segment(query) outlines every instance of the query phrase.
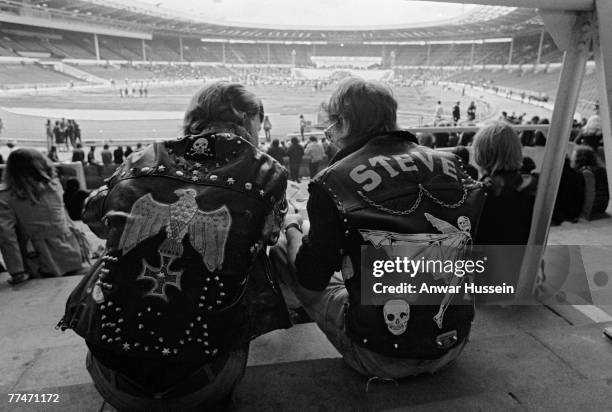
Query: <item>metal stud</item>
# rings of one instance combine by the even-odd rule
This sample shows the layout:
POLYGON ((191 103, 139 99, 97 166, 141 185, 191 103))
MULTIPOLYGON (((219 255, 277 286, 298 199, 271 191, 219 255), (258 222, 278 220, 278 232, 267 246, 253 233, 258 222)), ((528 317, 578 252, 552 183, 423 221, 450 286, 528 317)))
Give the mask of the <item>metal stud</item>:
POLYGON ((221 300, 217 300, 216 302, 219 306, 222 302, 221 300))
POLYGON ((201 321, 202 317, 201 319, 201 316, 199 316, 195 319, 198 321, 201 321))
POLYGON ((162 351, 162 353, 165 357, 166 356, 170 354, 170 350, 166 348, 165 347, 162 351))
POLYGON ((219 285, 219 287, 223 287, 224 286, 223 282, 220 282, 219 285))
POLYGON ((202 339, 201 338, 197 338, 196 341, 200 343, 202 342, 202 339))
POLYGON ((207 324, 203 324, 202 327, 205 329, 207 329, 207 324))
POLYGON ((149 334, 153 336, 155 333, 154 331, 149 331, 149 334))
POLYGON ((102 320, 106 319, 106 315, 102 315, 101 317, 101 321, 102 320))
POLYGON ((209 177, 211 181, 216 181, 218 177, 216 175, 212 175, 209 177))
POLYGON ((178 349, 173 349, 173 353, 176 354, 178 353, 178 349))
POLYGON ((157 170, 160 172, 164 172, 165 171, 165 167, 163 165, 159 165, 161 166, 158 166, 157 170))
POLYGON ((220 280, 218 276, 216 276, 215 275, 214 280, 218 282, 220 280))
POLYGON ((144 173, 148 173, 151 170, 150 167, 144 167, 140 170, 144 173))
POLYGON ((116 342, 121 341, 121 337, 119 336, 115 338, 115 340, 116 342))
POLYGON ((111 301, 108 302, 108 307, 112 306, 113 304, 113 302, 111 301))
POLYGON ((394 345, 395 350, 396 349, 398 349, 398 345, 396 342, 394 345))
POLYGON ((163 337, 159 337, 158 340, 160 343, 163 343, 164 340, 163 337))
POLYGON ((142 316, 142 312, 138 312, 137 316, 140 317, 142 316))
POLYGON ((144 348, 145 351, 148 351, 149 349, 148 345, 147 347, 146 345, 144 348))
POLYGON ((134 343, 134 347, 139 347, 140 345, 140 343, 136 342, 134 343))
POLYGON ((246 184, 245 182, 245 186, 244 184, 246 190, 251 190, 252 188, 252 184, 247 182, 246 184))
POLYGON ((106 335, 102 335, 101 339, 104 340, 108 337, 106 335))
POLYGON ((264 196, 265 193, 264 190, 260 190, 259 192, 260 196, 264 196))
POLYGON ((365 337, 363 340, 364 345, 365 343, 366 345, 368 341, 365 337))
POLYGON ((212 354, 213 356, 217 354, 218 350, 219 349, 214 349, 212 352, 212 354))
POLYGON ((184 340, 179 340, 179 343, 182 345, 184 345, 184 340))
POLYGON ((189 325, 190 327, 194 327, 194 323, 190 323, 189 325))
POLYGON ((124 320, 123 318, 119 318, 118 321, 118 323, 122 323, 124 320))
POLYGON ((235 183, 235 179, 234 179, 230 177, 230 178, 227 179, 227 184, 229 185, 233 185, 235 183))
POLYGON ((138 327, 138 329, 143 329, 144 327, 144 325, 143 324, 139 324, 138 327))
POLYGON ((178 170, 174 172, 176 173, 175 174, 178 176, 182 177, 184 174, 182 171, 178 170))
POLYGON ((115 333, 120 333, 121 332, 121 328, 116 328, 115 331, 115 333))
POLYGON ((128 351, 130 348, 130 344, 126 342, 123 345, 123 349, 124 351, 128 351))
POLYGON ((161 316, 161 312, 157 312, 157 316, 161 316))
POLYGON ((201 303, 197 305, 199 306, 198 307, 202 308, 203 307, 205 306, 201 303))
POLYGON ((147 307, 147 311, 150 312, 151 311, 151 307, 147 307))

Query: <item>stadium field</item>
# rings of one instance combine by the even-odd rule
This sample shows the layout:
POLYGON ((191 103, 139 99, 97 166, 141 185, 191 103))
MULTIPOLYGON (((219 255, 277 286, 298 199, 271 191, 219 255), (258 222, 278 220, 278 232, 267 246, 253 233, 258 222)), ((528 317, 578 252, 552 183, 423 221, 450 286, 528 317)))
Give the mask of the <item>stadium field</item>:
MULTIPOLYGON (((100 145, 103 141, 112 144, 133 144, 137 142, 171 138, 179 135, 182 116, 192 95, 202 83, 150 86, 148 97, 138 97, 120 98, 118 90, 109 87, 30 92, 0 95, 0 115, 6 129, 0 138, 4 141, 15 140, 24 145, 44 146, 44 124, 47 119, 56 120, 61 118, 74 119, 80 124, 84 143, 100 145)), ((531 115, 550 116, 549 112, 544 109, 490 95, 483 95, 467 90, 465 94, 435 86, 397 87, 393 89, 399 104, 398 121, 401 127, 413 127, 432 123, 436 102, 441 99, 445 109, 445 114, 449 114, 455 102, 460 101, 463 112, 472 100, 476 101, 480 120, 496 118, 502 110, 531 115)), ((296 132, 299 128, 298 116, 303 113, 305 118, 315 123, 315 114, 322 103, 328 100, 331 89, 315 92, 308 88, 295 88, 268 85, 248 87, 261 98, 273 125, 272 134, 273 138, 285 139, 288 133, 296 132)))

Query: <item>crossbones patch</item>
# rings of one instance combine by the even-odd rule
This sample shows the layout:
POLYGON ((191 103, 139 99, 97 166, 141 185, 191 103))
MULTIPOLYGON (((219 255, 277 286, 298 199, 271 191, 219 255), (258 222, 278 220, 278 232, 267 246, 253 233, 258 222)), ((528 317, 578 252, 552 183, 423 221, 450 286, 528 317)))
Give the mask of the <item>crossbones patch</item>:
POLYGON ((209 139, 206 137, 200 137, 193 141, 192 145, 186 150, 185 155, 186 158, 197 158, 195 159, 211 158, 215 156, 215 143, 214 139, 209 139))

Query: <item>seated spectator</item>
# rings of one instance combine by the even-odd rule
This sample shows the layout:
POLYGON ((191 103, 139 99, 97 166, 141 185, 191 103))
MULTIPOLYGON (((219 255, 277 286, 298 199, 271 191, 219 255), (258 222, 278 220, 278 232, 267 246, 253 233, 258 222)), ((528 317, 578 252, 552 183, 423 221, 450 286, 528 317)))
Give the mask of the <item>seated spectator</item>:
POLYGON ((482 127, 477 133, 474 139, 474 160, 480 170, 488 195, 486 199, 474 244, 485 245, 525 245, 529 237, 537 180, 534 176, 521 174, 520 169, 523 157, 520 142, 515 132, 509 124, 501 120, 482 127))
POLYGON ((113 159, 115 164, 117 165, 121 165, 123 162, 124 154, 123 150, 121 146, 118 146, 113 152, 113 159))
POLYGON ((418 144, 429 148, 434 148, 434 137, 432 134, 426 133, 417 133, 418 144))
POLYGON ((72 162, 80 162, 85 163, 85 153, 82 148, 82 144, 77 142, 76 146, 73 150, 72 158, 72 162))
POLYGON ((133 151, 131 147, 132 146, 126 146, 126 148, 124 152, 124 157, 127 159, 132 152, 133 154, 133 151))
POLYGON ((551 223, 554 225, 559 225, 564 221, 568 221, 573 222, 577 221, 581 214, 585 195, 585 179, 582 173, 572 168, 570 162, 570 158, 566 156, 564 163, 558 191, 553 212, 551 223))
POLYGON ((470 154, 468 149, 464 146, 457 146, 452 152, 461 159, 462 163, 462 168, 472 179, 477 180, 478 178, 478 170, 474 166, 470 164, 470 154))
POLYGON ((97 165, 98 163, 95 158, 95 151, 96 147, 91 145, 90 150, 87 155, 87 162, 92 165, 97 165))
POLYGON ((302 146, 301 146, 297 137, 293 137, 291 140, 291 143, 287 150, 287 155, 289 158, 289 163, 290 179, 299 183, 300 179, 300 169, 302 161, 304 154, 304 150, 302 146))
POLYGON ((24 148, 15 150, 9 155, 4 176, 4 182, 0 190, 0 249, 11 278, 9 282, 14 284, 22 282, 33 276, 59 276, 73 274, 83 269, 83 261, 87 259, 89 251, 83 234, 76 228, 67 214, 62 196, 63 192, 61 185, 57 179, 55 169, 50 163, 48 159, 35 149, 24 148))
POLYGON ((471 146, 473 141, 473 138, 475 134, 475 132, 467 132, 467 131, 461 133, 461 137, 459 143, 459 145, 464 146, 471 146))
POLYGON ((531 157, 527 156, 523 156, 520 171, 523 174, 532 174, 532 172, 536 169, 536 165, 534 161, 531 157))
POLYGON ((74 178, 69 178, 66 183, 66 189, 63 195, 63 200, 69 215, 72 220, 81 220, 81 216, 83 205, 85 200, 89 194, 87 191, 80 189, 80 184, 78 180, 74 178))
POLYGON ((588 120, 585 126, 580 130, 579 134, 576 139, 576 144, 581 145, 586 145, 590 147, 597 153, 598 147, 603 145, 603 137, 601 125, 601 121, 598 115, 592 115, 588 120))
POLYGON ((280 147, 280 143, 278 139, 273 139, 270 147, 266 153, 276 160, 282 165, 283 163, 283 158, 285 155, 285 151, 280 147))
MULTIPOLYGON (((282 270, 287 284, 302 303, 305 310, 341 354, 348 365, 363 376, 391 379, 436 372, 459 356, 467 342, 473 311, 471 305, 450 305, 445 316, 437 304, 425 307, 409 305, 407 295, 381 296, 385 301, 370 305, 363 302, 366 273, 361 272, 361 246, 371 244, 378 246, 408 238, 422 250, 431 247, 443 226, 451 217, 461 216, 466 228, 459 234, 464 240, 472 236, 466 222, 474 222, 474 231, 484 196, 483 189, 462 172, 456 157, 451 154, 418 146, 415 136, 398 128, 396 121, 397 103, 385 86, 350 76, 341 82, 332 94, 328 108, 331 125, 328 132, 340 148, 340 156, 309 185, 308 214, 311 230, 303 237, 298 215, 288 216, 285 222, 287 243, 287 250, 273 249, 275 262, 288 262, 291 270, 282 270), (453 208, 440 204, 439 195, 454 199, 461 198, 463 192, 465 201, 453 208), (373 165, 374 155, 382 159, 402 158, 396 162, 373 165), (446 164, 454 171, 451 176, 434 167, 433 164, 446 164), (438 337, 450 331, 452 338, 442 343, 438 337), (418 196, 422 187, 428 187, 428 196, 418 196), (415 205, 419 205, 419 211, 405 212, 415 205), (436 213, 435 219, 427 212, 436 213), (430 161, 418 161, 426 157, 430 161)), ((444 234, 434 242, 443 242, 444 234)))
POLYGON ((458 145, 459 141, 459 137, 456 132, 452 132, 449 134, 448 147, 455 147, 458 145))
POLYGON ((583 145, 575 147, 572 157, 572 167, 584 175, 585 185, 585 194, 582 212, 581 214, 585 219, 589 220, 601 217, 605 214, 610 198, 606 170, 599 162, 593 150, 590 146, 583 145))
POLYGON ((108 144, 104 144, 103 149, 101 153, 102 162, 104 166, 111 165, 113 162, 113 155, 110 150, 108 144))
POLYGON ((269 271, 266 248, 277 241, 287 206, 285 194, 286 171, 269 157, 259 152, 257 135, 264 113, 261 101, 241 85, 227 82, 209 83, 196 93, 186 111, 181 134, 187 139, 172 139, 146 146, 142 156, 130 156, 122 167, 122 173, 109 181, 108 188, 93 193, 84 206, 83 219, 99 237, 107 239, 105 255, 99 260, 100 270, 91 272, 71 295, 60 328, 72 328, 86 340, 89 351, 86 364, 95 385, 108 403, 122 411, 216 411, 225 409, 235 388, 245 372, 250 340, 264 333, 289 326, 289 319, 276 282, 269 271), (109 329, 99 320, 120 312, 121 319, 117 328, 109 329))
POLYGON ((321 144, 320 144, 315 136, 312 136, 308 139, 310 140, 304 151, 304 156, 309 157, 310 173, 311 180, 316 175, 323 160, 325 155, 324 150, 321 144))
POLYGON ((437 133, 433 133, 434 137, 434 144, 435 148, 444 148, 449 146, 449 133, 443 132, 435 132, 437 133))

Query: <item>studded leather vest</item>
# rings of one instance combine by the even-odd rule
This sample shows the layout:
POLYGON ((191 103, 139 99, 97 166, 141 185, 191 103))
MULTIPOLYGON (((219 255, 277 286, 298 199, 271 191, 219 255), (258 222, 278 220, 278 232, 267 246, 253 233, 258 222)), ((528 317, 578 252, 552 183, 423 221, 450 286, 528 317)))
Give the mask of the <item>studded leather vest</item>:
MULTIPOLYGON (((416 297, 403 294, 388 297, 384 304, 370 305, 363 301, 362 276, 373 276, 361 272, 362 244, 377 249, 386 246, 417 246, 429 255, 453 252, 461 254, 467 250, 476 230, 484 201, 485 192, 481 184, 471 179, 463 170, 459 159, 451 153, 433 150, 416 144, 416 138, 408 132, 396 131, 371 139, 362 147, 338 161, 320 173, 315 180, 330 195, 338 210, 346 238, 345 242, 342 272, 350 299, 350 304, 345 314, 348 335, 357 343, 373 351, 394 357, 421 359, 435 359, 468 337, 474 311, 472 303, 453 304, 469 296, 449 294, 432 303, 430 296, 426 305, 416 297)), ((450 285, 461 281, 456 276, 448 276, 437 279, 429 279, 429 284, 450 285)), ((456 254, 445 258, 453 260, 460 257, 456 254)), ((408 256, 415 259, 419 256, 408 256)))
MULTIPOLYGON (((244 137, 245 131, 237 126, 222 125, 206 130, 199 135, 154 144, 130 156, 103 187, 93 192, 85 203, 83 219, 98 236, 107 239, 106 252, 96 264, 92 272, 72 294, 61 328, 71 327, 89 342, 126 355, 164 359, 205 361, 220 353, 242 345, 254 335, 252 324, 254 311, 263 310, 261 302, 255 302, 253 287, 272 289, 279 294, 273 279, 260 277, 266 272, 265 247, 276 242, 285 212, 286 171, 273 159, 255 148, 244 137)), ((288 327, 284 319, 276 324, 288 327)))

